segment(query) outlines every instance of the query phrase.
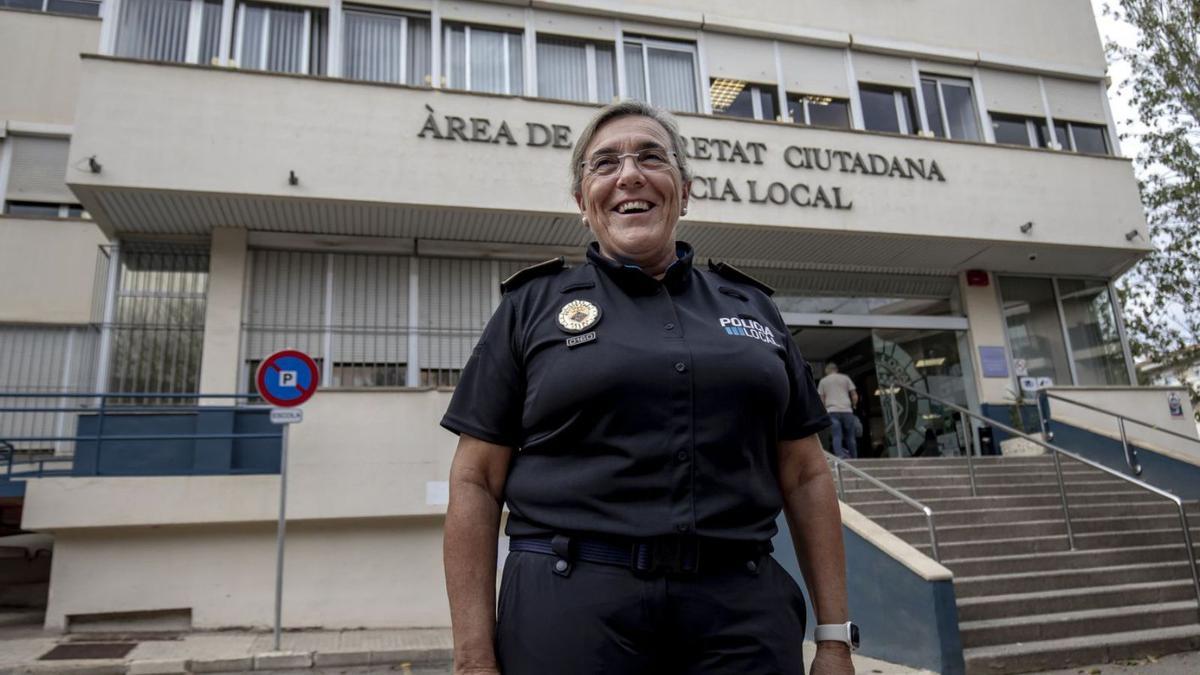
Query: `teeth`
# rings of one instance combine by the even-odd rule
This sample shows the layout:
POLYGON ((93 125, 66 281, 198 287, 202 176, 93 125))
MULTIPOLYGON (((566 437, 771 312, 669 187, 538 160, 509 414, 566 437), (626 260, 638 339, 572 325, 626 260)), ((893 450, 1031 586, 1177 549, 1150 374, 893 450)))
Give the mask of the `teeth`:
POLYGON ((618 207, 618 212, 622 214, 633 208, 644 210, 648 210, 650 207, 649 203, 645 201, 630 201, 620 204, 618 207))

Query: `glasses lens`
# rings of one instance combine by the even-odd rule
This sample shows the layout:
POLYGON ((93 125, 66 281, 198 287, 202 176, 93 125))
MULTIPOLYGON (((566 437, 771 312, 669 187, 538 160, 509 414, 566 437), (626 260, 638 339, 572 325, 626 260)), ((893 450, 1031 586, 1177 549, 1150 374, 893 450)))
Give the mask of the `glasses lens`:
POLYGON ((594 155, 589 162, 588 167, 590 172, 602 175, 606 175, 614 173, 620 165, 620 158, 615 154, 602 154, 594 155))
POLYGON ((639 152, 637 156, 637 160, 640 167, 647 170, 661 170, 666 168, 669 163, 666 151, 656 148, 648 148, 639 152))

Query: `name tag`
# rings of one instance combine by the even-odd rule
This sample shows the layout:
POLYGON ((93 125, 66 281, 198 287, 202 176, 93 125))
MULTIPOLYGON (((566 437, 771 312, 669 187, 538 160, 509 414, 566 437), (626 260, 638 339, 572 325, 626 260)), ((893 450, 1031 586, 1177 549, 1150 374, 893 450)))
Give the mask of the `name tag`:
POLYGON ((567 338, 565 342, 568 348, 572 348, 595 341, 597 336, 595 330, 587 333, 567 338))

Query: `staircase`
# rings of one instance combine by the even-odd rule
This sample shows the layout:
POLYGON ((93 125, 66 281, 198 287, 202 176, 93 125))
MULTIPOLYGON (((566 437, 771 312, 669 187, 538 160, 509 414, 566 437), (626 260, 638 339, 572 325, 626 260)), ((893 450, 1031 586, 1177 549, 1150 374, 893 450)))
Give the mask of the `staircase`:
MULTIPOLYGON (((1063 467, 1077 550, 1070 550, 1051 456, 975 458, 977 497, 972 497, 965 458, 852 460, 851 464, 933 509, 942 564, 953 572, 966 670, 970 675, 1031 672, 1200 649, 1200 613, 1174 504, 1109 474, 1064 458, 1063 467)), ((926 554, 933 556, 925 516, 846 470, 844 502, 926 554)), ((1200 542, 1200 507, 1191 502, 1188 513, 1194 543, 1200 542)))

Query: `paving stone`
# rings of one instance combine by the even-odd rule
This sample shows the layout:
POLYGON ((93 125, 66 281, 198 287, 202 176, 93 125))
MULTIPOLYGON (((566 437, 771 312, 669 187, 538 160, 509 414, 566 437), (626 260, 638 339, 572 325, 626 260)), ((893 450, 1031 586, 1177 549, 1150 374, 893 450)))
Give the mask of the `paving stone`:
POLYGON ((364 666, 370 664, 370 656, 372 654, 368 651, 335 651, 331 652, 317 652, 313 654, 314 667, 347 666, 364 666))
POLYGON ((190 664, 192 672, 199 673, 242 672, 252 670, 254 666, 254 661, 253 657, 247 656, 248 657, 215 659, 193 659, 190 664))
POLYGON ((311 668, 313 664, 313 652, 265 652, 254 656, 254 670, 270 670, 304 668, 311 668))
POLYGON ((453 649, 436 648, 413 648, 393 650, 376 650, 371 652, 370 665, 381 665, 405 663, 426 663, 444 661, 449 661, 453 659, 453 649))
POLYGON ((153 660, 135 660, 130 663, 127 671, 128 675, 172 675, 189 672, 189 662, 185 659, 155 659, 153 660))

